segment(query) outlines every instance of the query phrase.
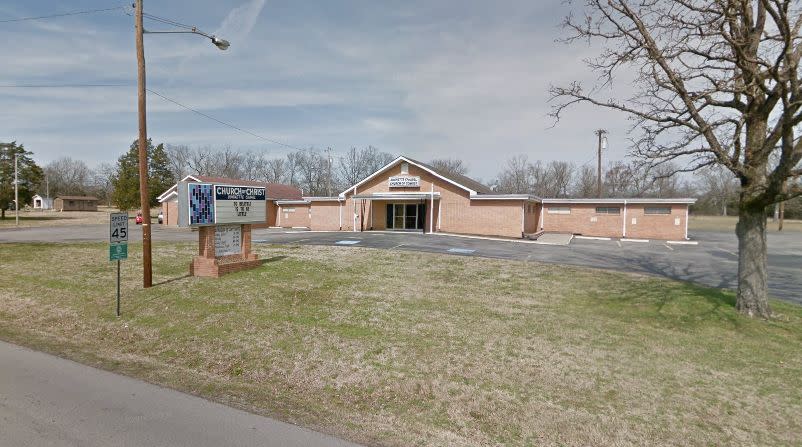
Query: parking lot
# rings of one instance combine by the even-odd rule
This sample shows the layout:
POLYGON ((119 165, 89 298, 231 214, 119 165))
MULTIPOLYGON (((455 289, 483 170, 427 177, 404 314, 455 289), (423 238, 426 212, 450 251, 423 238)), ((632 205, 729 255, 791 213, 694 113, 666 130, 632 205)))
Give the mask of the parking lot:
MULTIPOLYGON (((735 288, 737 275, 737 240, 731 232, 698 231, 690 235, 699 245, 671 245, 662 241, 632 242, 613 240, 591 240, 574 238, 568 245, 548 245, 515 241, 413 233, 385 232, 314 232, 265 229, 253 231, 254 243, 278 244, 325 245, 439 253, 457 256, 474 256, 576 265, 650 274, 721 288, 735 288)), ((769 287, 774 297, 802 304, 802 233, 770 233, 768 237, 769 249, 769 287)), ((56 242, 105 241, 108 237, 108 225, 85 225, 48 228, 0 229, 0 242, 56 242)), ((198 235, 190 231, 153 225, 153 241, 196 241, 198 235)), ((130 241, 142 240, 139 226, 131 226, 130 241)))
MULTIPOLYGON (((360 233, 338 232, 277 232, 273 230, 259 230, 254 232, 254 242, 261 243, 344 246, 438 253, 460 256, 475 256, 576 265, 650 274, 688 281, 719 288, 735 288, 737 284, 737 240, 733 234, 717 232, 698 232, 691 236, 699 245, 673 245, 663 241, 633 242, 613 240, 594 240, 574 238, 568 245, 549 245, 512 241, 492 240, 442 235, 424 235, 417 233, 368 232, 360 233)), ((795 233, 769 235, 769 257, 770 289, 773 296, 802 304, 802 235, 795 233)))

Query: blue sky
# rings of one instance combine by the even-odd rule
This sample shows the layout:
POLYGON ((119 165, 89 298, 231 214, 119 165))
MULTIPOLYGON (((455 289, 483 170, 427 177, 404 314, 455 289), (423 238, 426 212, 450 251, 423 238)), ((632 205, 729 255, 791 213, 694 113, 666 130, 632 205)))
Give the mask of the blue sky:
MULTIPOLYGON (((473 176, 489 180, 510 156, 524 153, 534 160, 566 159, 581 164, 595 161, 595 128, 604 127, 610 131, 607 159, 621 159, 627 154, 627 117, 587 107, 573 108, 555 128, 548 115, 548 86, 578 79, 593 85, 595 78, 581 62, 595 52, 586 45, 567 46, 554 40, 563 35, 558 23, 569 12, 562 0, 523 1, 310 1, 236 0, 226 1, 190 0, 145 1, 145 12, 199 27, 231 41, 231 49, 220 52, 205 39, 190 35, 145 35, 148 87, 192 107, 266 137, 298 147, 333 148, 335 152, 372 145, 386 151, 422 159, 458 156, 466 161, 473 176)), ((93 164, 115 161, 137 136, 133 18, 120 10, 95 14, 2 24, 0 38, 5 43, 0 85, 80 83, 123 83, 124 87, 94 88, 0 89, 0 140, 15 140, 25 144, 42 164, 65 155, 93 164)), ((149 94, 148 101, 148 134, 155 142, 220 147, 225 145, 280 156, 291 150, 229 129, 149 94)), ((124 2, 13 0, 0 3, 0 20, 120 5, 124 2)), ((146 29, 161 30, 166 26, 146 21, 146 29)))

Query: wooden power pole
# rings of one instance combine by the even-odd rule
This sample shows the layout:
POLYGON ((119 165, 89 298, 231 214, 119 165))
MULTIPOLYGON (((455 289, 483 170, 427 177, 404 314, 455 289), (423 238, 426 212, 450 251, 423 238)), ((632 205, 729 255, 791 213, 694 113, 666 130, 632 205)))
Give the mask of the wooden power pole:
POLYGON ((148 180, 146 110, 146 80, 143 36, 144 32, 143 23, 143 0, 136 0, 135 16, 136 48, 138 68, 138 121, 139 125, 138 148, 138 159, 140 191, 140 205, 142 214, 143 260, 143 287, 148 288, 152 286, 151 228, 150 209, 148 186, 148 180))

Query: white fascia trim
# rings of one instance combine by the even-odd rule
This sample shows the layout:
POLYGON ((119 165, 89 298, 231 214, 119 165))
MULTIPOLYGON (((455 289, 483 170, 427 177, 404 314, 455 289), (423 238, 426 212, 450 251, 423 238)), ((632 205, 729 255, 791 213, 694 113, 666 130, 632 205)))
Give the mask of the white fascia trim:
POLYGON ((305 200, 278 200, 274 202, 279 206, 286 205, 309 205, 310 203, 309 201, 305 200))
POLYGON ((523 200, 537 203, 541 201, 538 197, 529 195, 521 194, 472 194, 469 198, 472 200, 523 200))
POLYGON ((404 161, 413 165, 435 176, 467 191, 472 195, 478 194, 477 192, 465 186, 438 174, 428 168, 408 159, 404 156, 400 156, 395 159, 372 174, 356 184, 341 193, 340 196, 345 196, 348 192, 353 190, 364 183, 375 177, 387 169, 401 161, 404 161))
POLYGON ((313 201, 335 201, 339 202, 343 200, 345 200, 341 197, 303 197, 303 200, 306 201, 312 202, 313 201))
MULTIPOLYGON (((157 197, 158 202, 163 202, 163 197, 165 197, 171 193, 176 191, 177 189, 178 183, 176 183, 167 190, 157 197)), ((187 175, 178 182, 184 182, 190 179, 194 181, 195 182, 201 182, 199 179, 191 175, 187 175)))
POLYGON ((178 195, 177 191, 171 188, 173 190, 167 190, 169 191, 164 193, 158 198, 158 202, 161 203, 167 202, 170 198, 170 197, 175 196, 177 197, 178 195))
POLYGON ((688 205, 696 203, 697 199, 693 198, 637 198, 615 199, 611 198, 599 199, 574 199, 544 198, 541 203, 550 204, 625 204, 623 203, 632 204, 688 204, 688 205))

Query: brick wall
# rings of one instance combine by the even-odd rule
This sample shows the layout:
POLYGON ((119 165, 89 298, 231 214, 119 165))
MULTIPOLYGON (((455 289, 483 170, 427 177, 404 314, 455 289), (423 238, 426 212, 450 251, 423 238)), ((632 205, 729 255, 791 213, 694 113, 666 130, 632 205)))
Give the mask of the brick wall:
MULTIPOLYGON (((522 225, 523 200, 470 200, 468 192, 413 165, 409 165, 409 174, 402 174, 400 163, 381 173, 374 178, 357 188, 357 195, 393 192, 406 192, 429 193, 433 190, 440 193, 440 199, 435 201, 433 213, 430 201, 426 200, 426 217, 425 230, 429 232, 430 224, 437 231, 456 233, 516 237, 520 237, 523 230, 522 225), (397 175, 420 176, 420 188, 389 188, 388 178, 397 175)), ((376 201, 372 209, 370 202, 366 200, 364 224, 366 229, 371 228, 371 216, 374 230, 386 229, 386 201, 376 201)), ((361 207, 359 198, 355 208, 350 191, 343 207, 343 230, 353 231, 355 211, 357 216, 356 229, 360 228, 361 207)), ((530 224, 536 226, 536 219, 530 224)))
POLYGON ((311 224, 310 215, 310 204, 301 204, 299 205, 282 205, 278 207, 278 213, 280 214, 277 218, 277 225, 285 228, 298 227, 302 227, 309 228, 311 224))
POLYGON ((619 214, 602 214, 596 212, 597 204, 570 204, 566 203, 552 204, 544 204, 543 219, 543 230, 549 232, 565 232, 590 236, 623 237, 623 204, 601 205, 605 207, 619 207, 619 214), (549 208, 570 208, 570 214, 560 214, 550 213, 549 208))
MULTIPOLYGON (((624 204, 586 204, 550 203, 544 205, 543 218, 543 230, 550 232, 565 232, 590 236, 615 237, 624 237, 624 204), (619 214, 604 214, 595 212, 597 207, 619 207, 619 214), (549 213, 549 207, 570 208, 570 214, 557 214, 549 213)), ((685 239, 685 225, 687 205, 683 204, 662 205, 636 204, 626 204, 626 237, 635 238, 677 240, 685 239), (671 214, 663 215, 646 215, 644 209, 651 206, 671 208, 671 214)))
POLYGON ((216 257, 215 252, 215 226, 200 227, 198 233, 198 254, 190 264, 190 276, 217 277, 230 273, 260 266, 261 262, 256 255, 252 253, 252 225, 241 225, 241 236, 242 250, 240 254, 216 257))
POLYGON ((686 219, 686 213, 688 205, 682 204, 662 205, 645 205, 627 205, 627 237, 632 238, 660 239, 671 240, 680 240, 685 239, 686 219), (671 214, 645 214, 645 208, 650 206, 671 207, 671 214))
POLYGON ((311 230, 322 231, 335 231, 340 229, 340 202, 336 201, 313 201, 311 204, 311 213, 309 221, 309 226, 311 230))

